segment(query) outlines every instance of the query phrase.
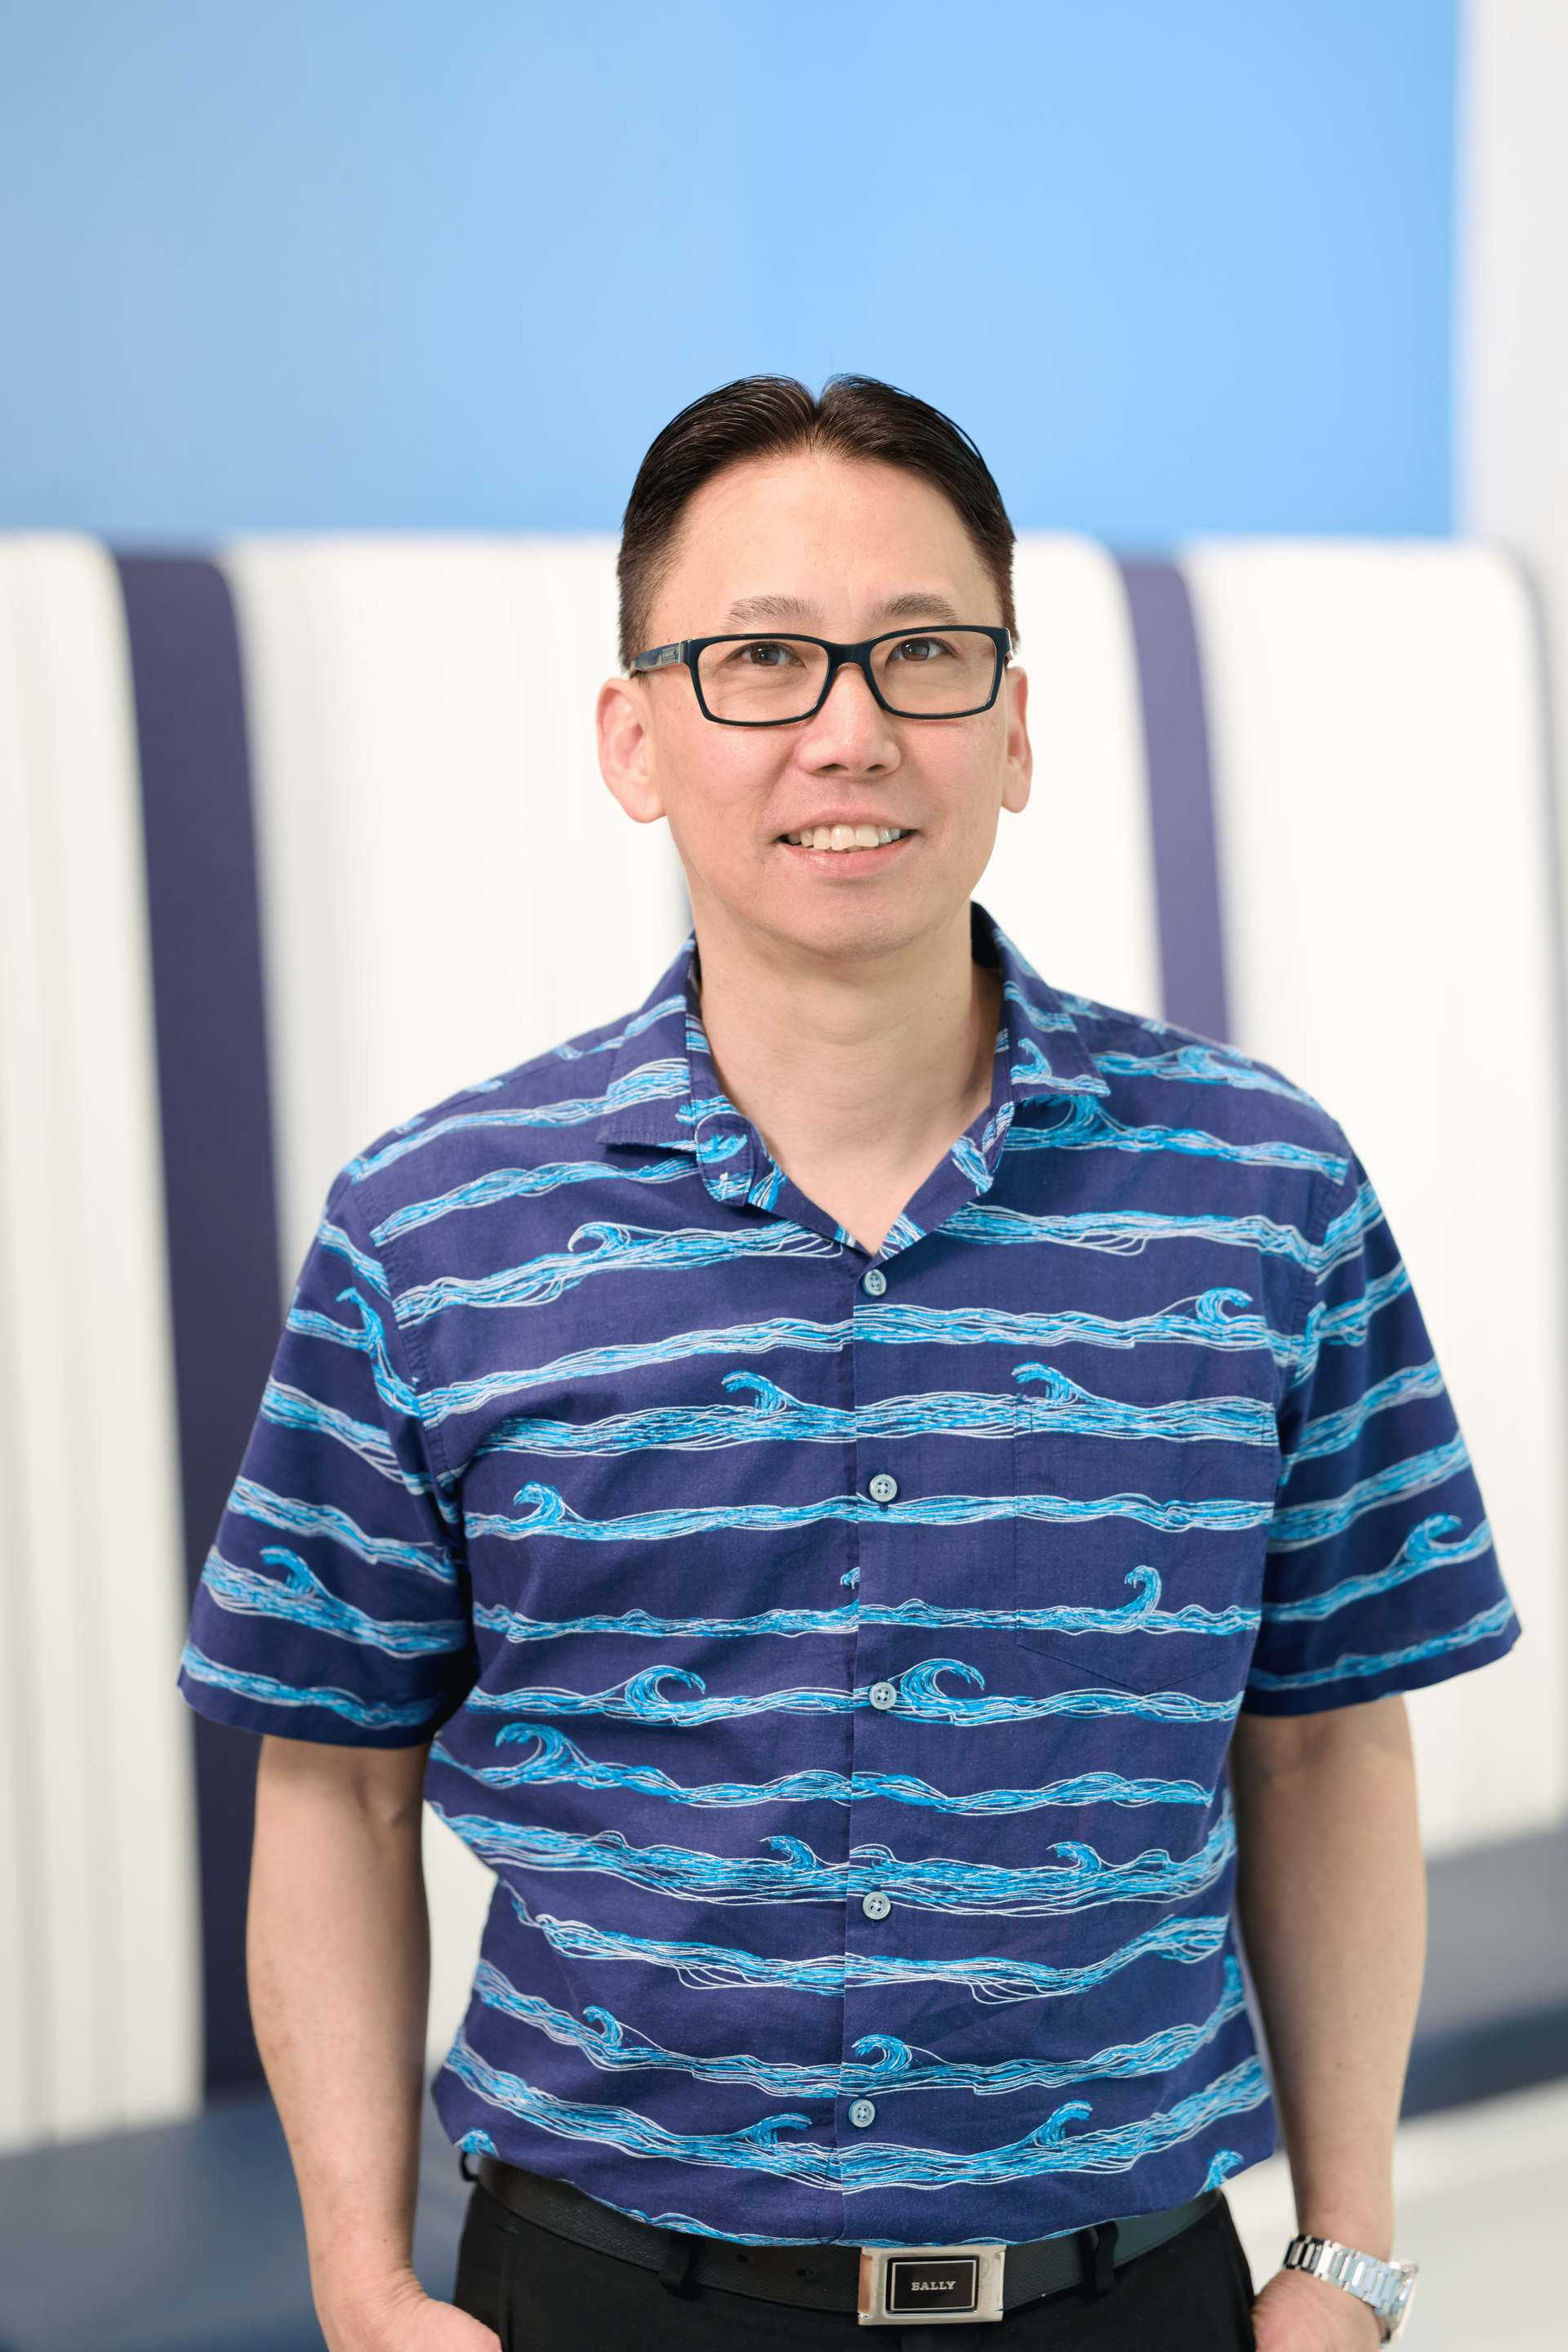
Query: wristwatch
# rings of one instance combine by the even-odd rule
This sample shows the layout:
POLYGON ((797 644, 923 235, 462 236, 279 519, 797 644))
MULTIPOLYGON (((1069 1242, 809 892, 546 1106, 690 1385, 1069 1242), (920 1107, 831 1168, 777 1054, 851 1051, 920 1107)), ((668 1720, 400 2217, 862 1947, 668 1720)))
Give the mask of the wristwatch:
POLYGON ((1418 2265, 1406 2262, 1385 2262, 1334 2241, 1298 2233, 1286 2249, 1283 2267, 1300 2271, 1342 2289, 1366 2304, 1380 2321, 1383 2343, 1393 2343, 1403 2334, 1414 2299, 1418 2265))

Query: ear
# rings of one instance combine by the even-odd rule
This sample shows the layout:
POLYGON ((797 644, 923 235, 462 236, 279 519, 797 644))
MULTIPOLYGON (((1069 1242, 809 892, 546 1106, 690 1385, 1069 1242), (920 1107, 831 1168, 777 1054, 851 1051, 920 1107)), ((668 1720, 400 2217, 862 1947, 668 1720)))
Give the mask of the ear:
POLYGON ((1027 803, 1032 785, 1033 756, 1026 723, 1028 683, 1026 672, 1012 666, 1005 674, 1005 689, 1007 698, 1006 761, 1002 796, 1002 806, 1014 814, 1021 813, 1027 803))
POLYGON ((641 824, 655 822, 667 813, 653 776, 653 764, 648 736, 646 685, 623 677, 614 677, 601 688, 596 705, 596 726, 599 763, 605 783, 628 816, 641 824))

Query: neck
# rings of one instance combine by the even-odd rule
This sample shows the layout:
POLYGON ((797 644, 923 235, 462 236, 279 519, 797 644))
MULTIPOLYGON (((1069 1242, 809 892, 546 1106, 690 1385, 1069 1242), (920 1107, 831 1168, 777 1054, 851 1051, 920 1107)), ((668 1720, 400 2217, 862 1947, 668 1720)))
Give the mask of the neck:
POLYGON ((799 955, 721 920, 698 919, 702 1018, 720 1080, 729 1098, 751 1118, 794 1183, 872 1251, 929 1173, 990 1099, 1001 994, 998 978, 972 961, 969 908, 964 903, 938 929, 891 950, 853 960, 799 955))

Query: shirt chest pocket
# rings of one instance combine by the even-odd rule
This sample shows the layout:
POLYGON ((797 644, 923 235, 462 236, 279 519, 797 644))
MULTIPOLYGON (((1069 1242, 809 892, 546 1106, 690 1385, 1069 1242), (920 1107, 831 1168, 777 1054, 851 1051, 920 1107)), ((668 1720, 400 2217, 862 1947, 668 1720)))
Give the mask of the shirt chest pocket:
POLYGON ((1142 1412, 1121 1407, 1096 1416, 1098 1404, 1056 1375, 1046 1374, 1067 1396, 1021 1400, 1014 1440, 1014 1600, 1016 1640, 1091 1683, 1140 1692, 1170 1691, 1216 1698, 1240 1687, 1255 1638, 1279 1455, 1261 1417, 1252 1444, 1140 1438, 1142 1412), (1125 1434, 1113 1426, 1119 1410, 1131 1424, 1125 1434))

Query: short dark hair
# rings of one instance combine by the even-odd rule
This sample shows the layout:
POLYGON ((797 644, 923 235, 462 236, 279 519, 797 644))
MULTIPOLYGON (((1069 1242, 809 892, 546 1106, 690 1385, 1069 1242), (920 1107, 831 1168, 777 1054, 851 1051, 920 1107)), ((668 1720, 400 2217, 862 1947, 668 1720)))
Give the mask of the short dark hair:
POLYGON ((973 439, 944 414, 910 394, 871 377, 845 373, 829 378, 818 397, 795 378, 760 374, 738 380, 705 394, 679 413, 656 437, 642 461, 626 509, 617 571, 620 594, 620 652, 623 668, 645 647, 654 596, 672 562, 684 510, 697 490, 726 467, 749 459, 801 450, 891 465, 927 480, 953 505, 996 588, 1004 625, 1016 636, 1012 580, 1014 531, 994 480, 973 439))

